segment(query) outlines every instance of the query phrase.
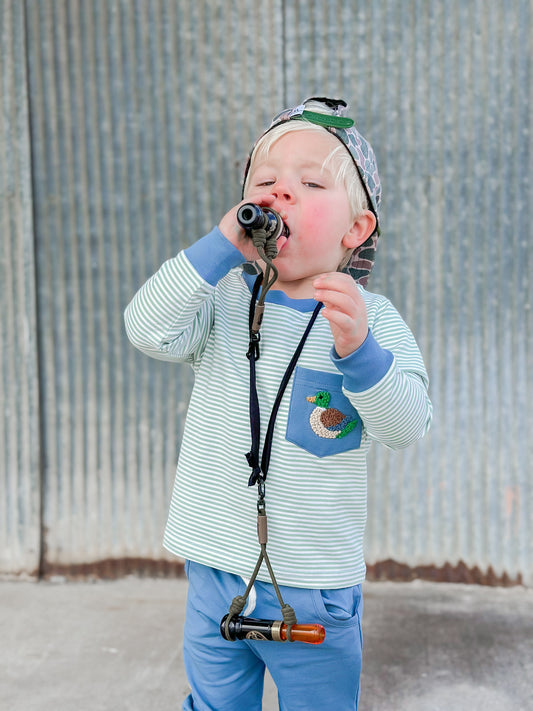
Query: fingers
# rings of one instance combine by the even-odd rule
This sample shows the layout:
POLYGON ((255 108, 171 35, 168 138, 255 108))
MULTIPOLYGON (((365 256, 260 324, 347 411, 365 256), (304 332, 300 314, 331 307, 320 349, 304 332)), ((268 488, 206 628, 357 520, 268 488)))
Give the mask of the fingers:
POLYGON ((316 278, 313 283, 315 290, 315 299, 324 303, 323 316, 328 320, 334 340, 336 351, 340 357, 344 357, 354 352, 364 341, 368 332, 368 324, 365 304, 357 286, 350 275, 342 273, 327 273, 316 278))
POLYGON ((275 200, 275 196, 268 194, 264 194, 262 195, 256 196, 252 199, 244 199, 243 203, 249 202, 253 202, 261 206, 266 207, 270 206, 275 200))
POLYGON ((315 291, 315 300, 324 302, 324 307, 333 309, 349 315, 354 313, 354 311, 365 307, 364 302, 352 277, 348 274, 337 272, 334 272, 321 275, 314 280, 313 284, 315 291))
MULTIPOLYGON (((240 251, 247 260, 256 260, 259 258, 256 250, 251 241, 246 234, 245 230, 239 225, 237 218, 237 214, 240 207, 245 204, 252 201, 249 199, 244 199, 228 211, 220 221, 218 226, 223 235, 240 251)), ((263 207, 267 207, 274 202, 274 196, 267 194, 260 194, 253 197, 254 202, 263 207)))

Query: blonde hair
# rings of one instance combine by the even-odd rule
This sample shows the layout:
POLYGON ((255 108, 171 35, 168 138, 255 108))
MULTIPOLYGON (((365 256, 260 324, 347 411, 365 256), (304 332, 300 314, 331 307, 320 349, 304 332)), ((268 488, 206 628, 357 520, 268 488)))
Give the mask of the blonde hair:
MULTIPOLYGON (((348 149, 339 141, 339 145, 330 152, 321 166, 322 170, 329 169, 334 176, 337 184, 342 183, 345 187, 352 214, 353 219, 358 218, 368 207, 368 200, 360 178, 358 170, 348 149)), ((256 144, 252 153, 243 188, 243 194, 246 194, 249 178, 256 162, 264 160, 268 157, 270 149, 280 138, 289 133, 297 131, 312 131, 324 133, 325 129, 319 125, 304 121, 294 120, 279 124, 262 135, 256 144)), ((336 139, 335 135, 329 134, 336 139)))

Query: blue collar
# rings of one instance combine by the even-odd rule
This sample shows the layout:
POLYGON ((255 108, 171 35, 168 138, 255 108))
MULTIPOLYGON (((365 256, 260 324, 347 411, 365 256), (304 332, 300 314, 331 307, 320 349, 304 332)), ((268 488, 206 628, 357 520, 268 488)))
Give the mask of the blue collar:
MULTIPOLYGON (((265 302, 278 304, 302 312, 313 312, 318 302, 314 299, 293 299, 287 296, 283 291, 274 288, 269 290, 265 298, 265 302)), ((251 295, 257 275, 251 275, 243 271, 243 277, 248 287, 251 295)))

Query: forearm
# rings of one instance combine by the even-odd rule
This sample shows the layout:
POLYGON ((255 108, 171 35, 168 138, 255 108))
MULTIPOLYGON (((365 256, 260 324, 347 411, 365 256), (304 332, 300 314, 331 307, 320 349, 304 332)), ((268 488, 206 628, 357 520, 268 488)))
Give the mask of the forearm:
POLYGON ((192 360, 195 354, 202 351, 212 325, 214 286, 230 269, 242 261, 242 257, 216 229, 188 249, 165 262, 158 271, 139 289, 125 311, 126 332, 133 345, 152 357, 173 360, 192 360))
POLYGON ((420 438, 427 432, 431 420, 432 408, 427 389, 427 377, 413 339, 412 347, 415 354, 411 371, 408 365, 400 367, 397 360, 390 351, 381 347, 370 332, 361 348, 346 358, 339 358, 335 352, 332 353, 332 360, 343 374, 343 391, 358 412, 369 435, 383 444, 394 449, 406 447, 420 438))

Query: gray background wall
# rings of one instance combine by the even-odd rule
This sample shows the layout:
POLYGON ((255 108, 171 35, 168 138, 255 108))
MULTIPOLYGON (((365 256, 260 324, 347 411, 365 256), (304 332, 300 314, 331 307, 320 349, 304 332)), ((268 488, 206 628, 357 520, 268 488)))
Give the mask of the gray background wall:
POLYGON ((384 190, 383 233, 376 269, 368 288, 389 295, 416 334, 430 371, 435 412, 433 430, 422 442, 401 453, 375 447, 370 462, 367 555, 371 576, 533 584, 532 526, 533 400, 531 154, 531 3, 527 0, 392 0, 388 2, 267 0, 260 1, 116 0, 0 0, 0 500, 0 573, 8 576, 117 575, 130 571, 172 575, 179 567, 160 547, 191 380, 188 368, 149 360, 133 350, 123 332, 122 311, 134 292, 162 261, 204 234, 238 198, 242 165, 253 138, 278 110, 317 93, 347 98, 359 128, 375 147, 384 190))

